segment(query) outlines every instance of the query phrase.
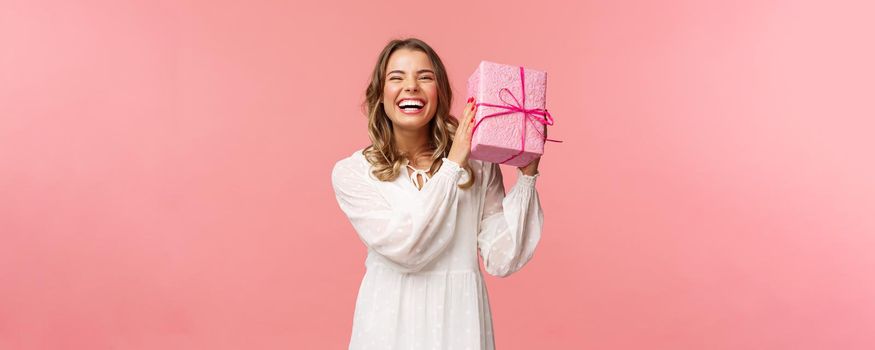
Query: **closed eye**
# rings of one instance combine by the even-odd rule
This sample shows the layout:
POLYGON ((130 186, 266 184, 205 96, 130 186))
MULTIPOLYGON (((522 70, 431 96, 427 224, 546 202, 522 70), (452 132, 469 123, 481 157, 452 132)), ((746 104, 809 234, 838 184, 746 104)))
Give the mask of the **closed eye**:
MULTIPOLYGON (((401 78, 399 77, 390 77, 389 80, 401 80, 401 78)), ((428 76, 424 77, 419 78, 421 79, 424 79, 433 80, 433 78, 428 76)))

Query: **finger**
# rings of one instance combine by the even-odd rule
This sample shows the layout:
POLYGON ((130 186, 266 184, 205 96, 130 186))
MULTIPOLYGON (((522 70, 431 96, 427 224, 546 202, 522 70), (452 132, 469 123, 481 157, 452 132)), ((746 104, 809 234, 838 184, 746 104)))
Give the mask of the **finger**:
POLYGON ((468 119, 468 122, 473 122, 473 120, 476 114, 477 108, 476 100, 472 100, 470 107, 466 109, 466 119, 468 119))
POLYGON ((459 126, 462 126, 464 121, 466 118, 467 112, 470 106, 470 102, 468 102, 464 107, 464 108, 461 115, 456 117, 459 123, 459 126))
POLYGON ((466 131, 466 139, 470 141, 471 139, 476 126, 475 120, 477 108, 477 106, 475 106, 471 113, 471 116, 468 123, 466 131))
POLYGON ((460 118, 458 128, 457 126, 457 131, 459 135, 462 135, 467 129, 470 123, 469 124, 470 117, 466 114, 460 118))
POLYGON ((459 121, 459 129, 464 130, 468 127, 472 118, 471 112, 474 104, 473 99, 469 99, 469 101, 466 105, 462 116, 459 121))
POLYGON ((475 108, 472 112, 469 121, 468 129, 470 129, 469 132, 474 129, 474 127, 476 124, 476 106, 475 108))
POLYGON ((464 112, 465 119, 470 120, 473 115, 473 112, 476 106, 476 101, 472 98, 470 98, 468 103, 466 105, 464 112))

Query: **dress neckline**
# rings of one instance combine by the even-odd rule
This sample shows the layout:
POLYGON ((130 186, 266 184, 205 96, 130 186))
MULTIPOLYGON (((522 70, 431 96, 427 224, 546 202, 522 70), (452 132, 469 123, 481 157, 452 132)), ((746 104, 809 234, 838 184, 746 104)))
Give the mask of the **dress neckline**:
POLYGON ((431 167, 424 169, 419 169, 411 165, 410 164, 409 159, 405 158, 403 161, 403 165, 406 167, 404 171, 413 186, 417 191, 421 191, 429 180, 431 177, 427 174, 431 167), (418 175, 422 177, 421 186, 417 179, 418 175), (407 167, 414 171, 407 175, 407 167))

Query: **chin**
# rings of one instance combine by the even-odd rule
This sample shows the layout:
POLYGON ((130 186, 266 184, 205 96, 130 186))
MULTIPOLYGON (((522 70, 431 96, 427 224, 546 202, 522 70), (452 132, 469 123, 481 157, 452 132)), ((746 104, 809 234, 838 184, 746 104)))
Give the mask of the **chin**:
POLYGON ((417 130, 421 129, 429 127, 428 126, 428 122, 424 123, 423 123, 419 121, 402 121, 401 123, 397 123, 395 124, 398 128, 406 130, 417 130))

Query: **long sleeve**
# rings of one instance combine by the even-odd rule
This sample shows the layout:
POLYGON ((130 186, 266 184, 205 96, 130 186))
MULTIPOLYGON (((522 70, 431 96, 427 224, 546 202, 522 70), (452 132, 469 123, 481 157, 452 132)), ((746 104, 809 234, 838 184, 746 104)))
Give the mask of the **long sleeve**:
POLYGON ((484 172, 487 183, 485 202, 478 235, 478 247, 487 272, 491 275, 505 277, 521 269, 532 257, 540 239, 543 221, 543 215, 535 185, 536 178, 541 174, 527 176, 517 169, 519 175, 516 183, 505 198, 502 175, 499 165, 493 163, 488 174, 484 172))
POLYGON ((458 203, 457 197, 459 177, 466 172, 456 163, 444 157, 441 167, 421 190, 412 194, 411 202, 394 206, 377 191, 376 184, 369 178, 370 174, 368 167, 351 162, 338 162, 332 172, 332 183, 339 206, 346 215, 360 238, 366 246, 412 272, 419 271, 443 251, 451 241, 456 223, 458 203))

